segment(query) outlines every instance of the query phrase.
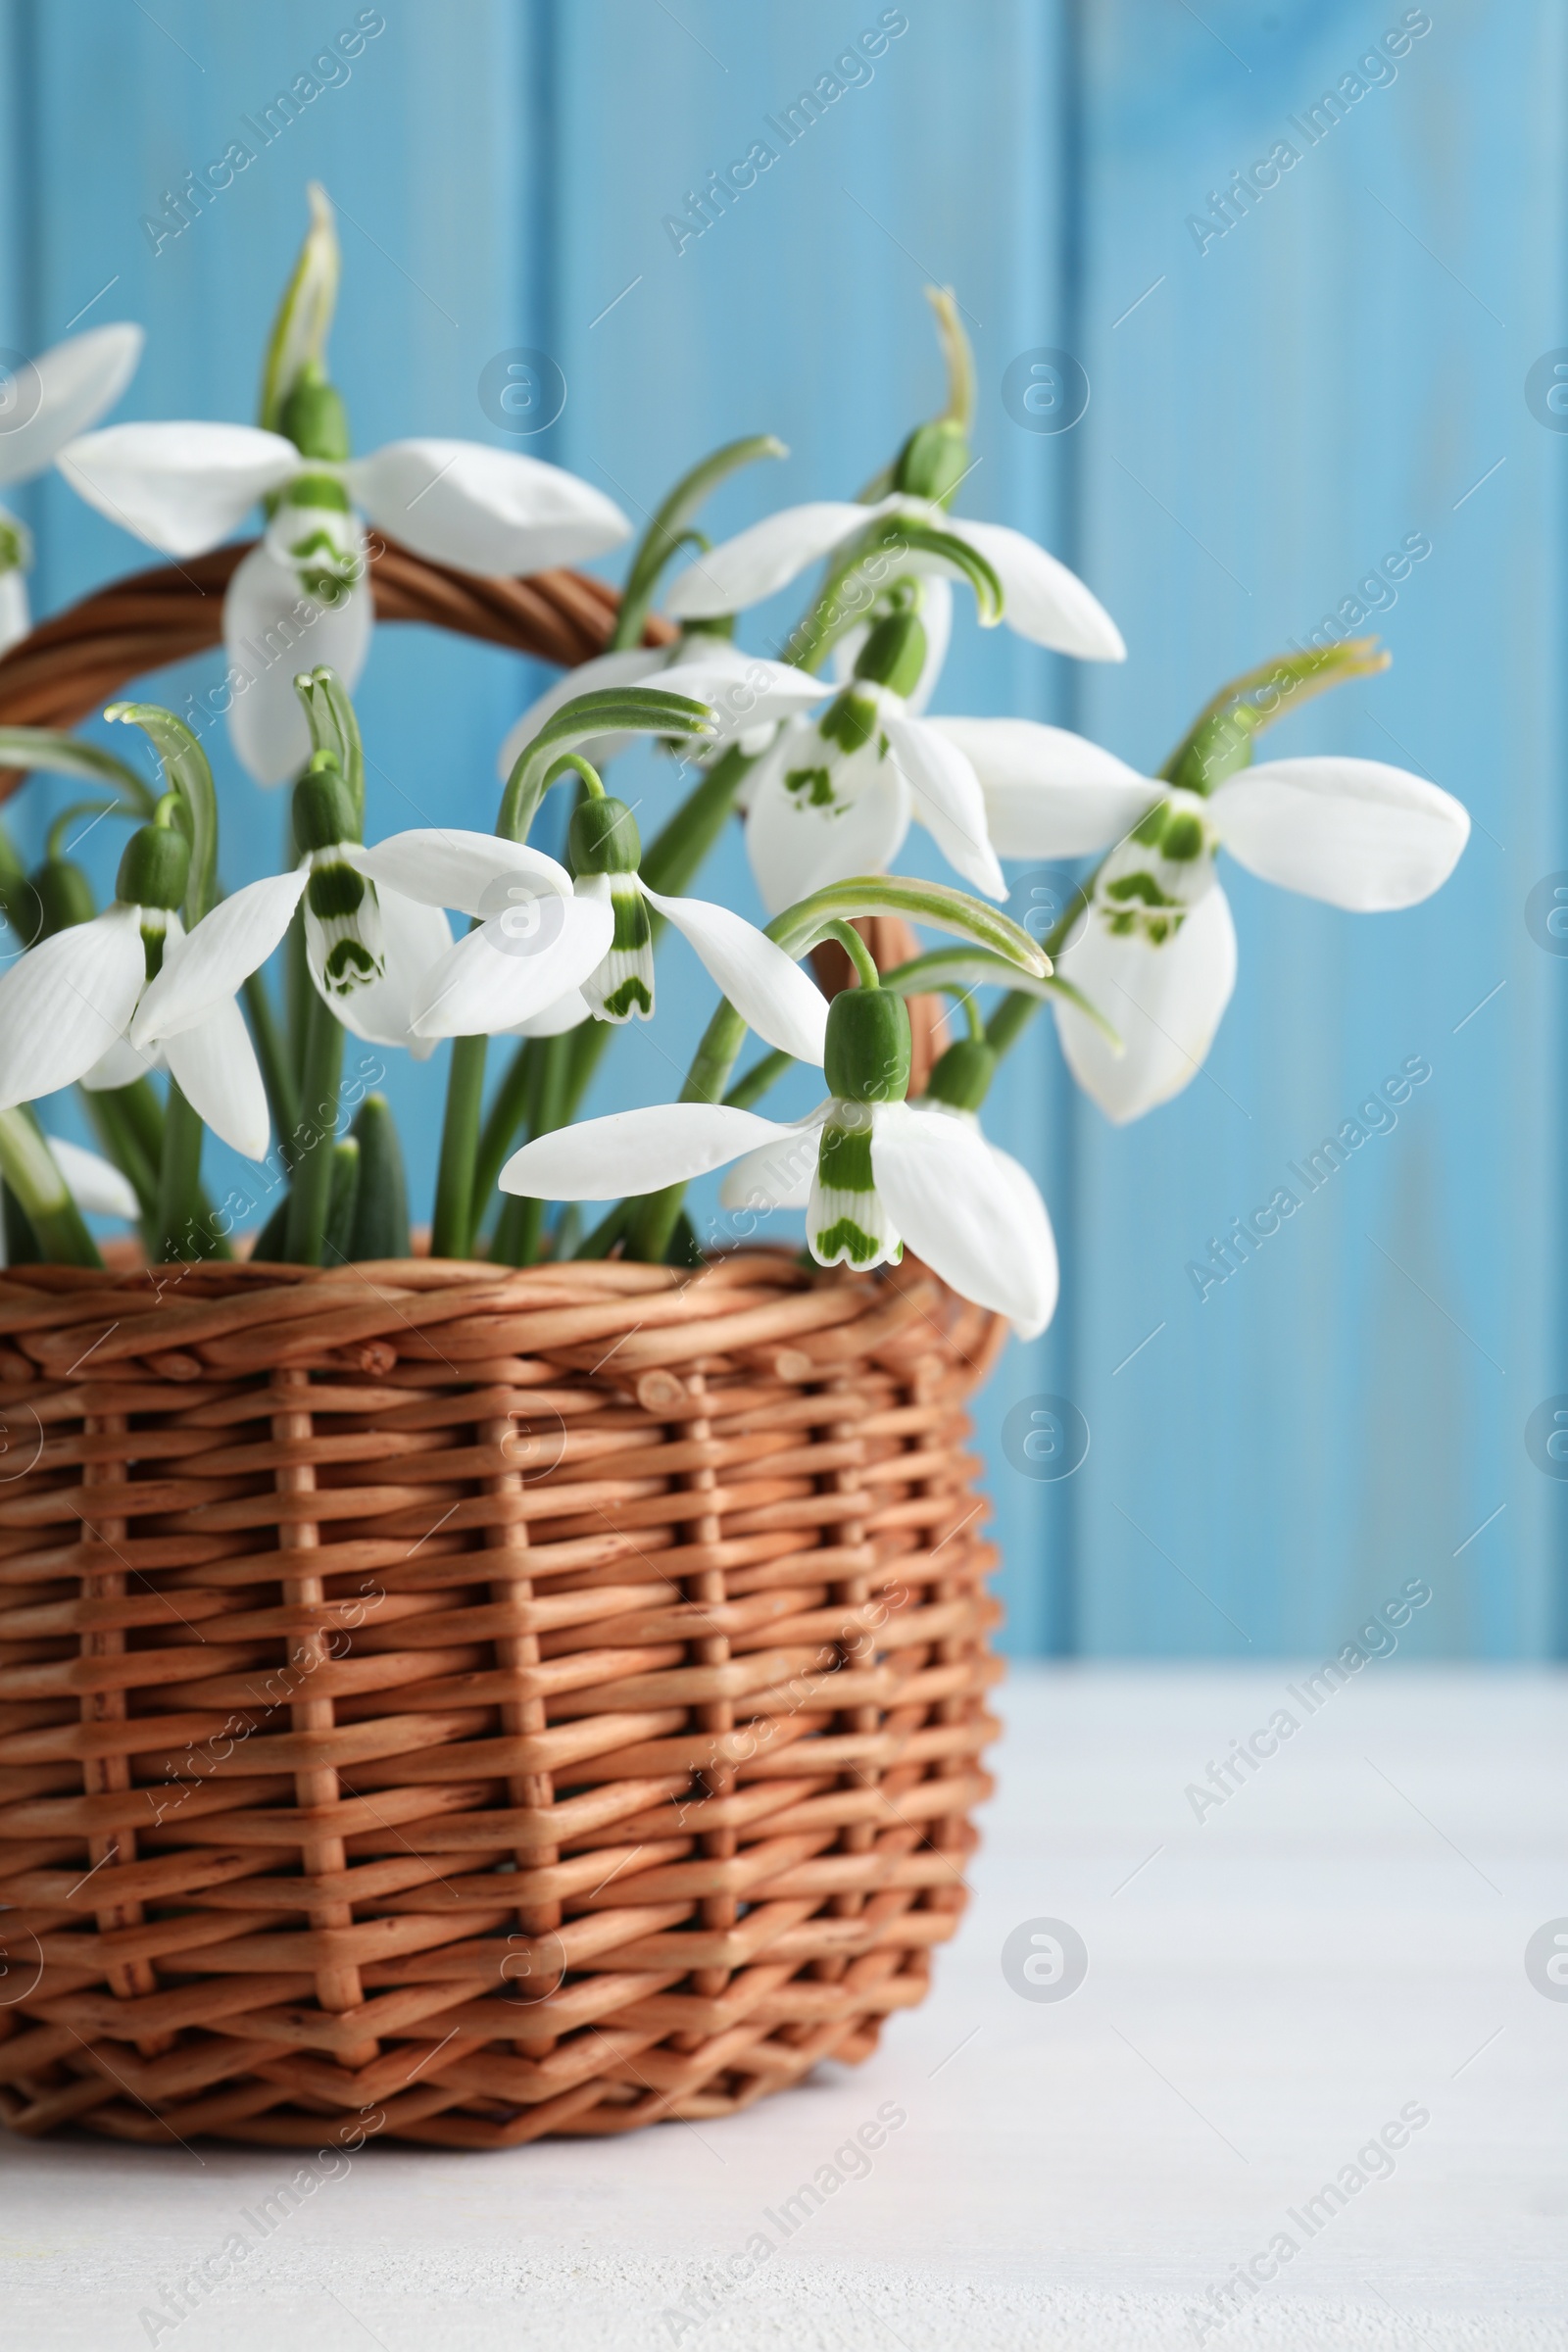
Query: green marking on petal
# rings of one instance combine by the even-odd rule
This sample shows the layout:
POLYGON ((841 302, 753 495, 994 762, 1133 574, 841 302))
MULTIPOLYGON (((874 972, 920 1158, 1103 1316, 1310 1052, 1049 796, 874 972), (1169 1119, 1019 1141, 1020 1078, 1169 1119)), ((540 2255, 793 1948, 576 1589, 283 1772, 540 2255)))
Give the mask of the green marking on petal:
POLYGON ((859 1266, 880 1256, 882 1244, 847 1216, 841 1216, 831 1228, 814 1236, 812 1243, 813 1253, 824 1266, 847 1258, 859 1266))
POLYGON ((654 998, 641 976, 634 974, 629 976, 611 994, 605 997, 600 1009, 601 1017, 614 1021, 621 1021, 634 1017, 652 1017, 654 998))

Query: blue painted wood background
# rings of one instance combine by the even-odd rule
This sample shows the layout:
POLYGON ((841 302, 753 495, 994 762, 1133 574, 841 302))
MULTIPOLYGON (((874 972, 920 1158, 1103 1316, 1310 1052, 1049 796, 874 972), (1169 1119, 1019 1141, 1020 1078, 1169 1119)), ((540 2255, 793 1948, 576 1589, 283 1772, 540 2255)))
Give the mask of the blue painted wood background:
MULTIPOLYGON (((1016 1649, 1166 1655, 1327 1652, 1413 1576, 1434 1593, 1400 1640, 1406 1653, 1513 1657, 1560 1653, 1564 1491, 1526 1452, 1528 1416, 1568 1382, 1559 1223, 1565 963, 1526 929, 1530 888, 1568 863, 1563 788, 1561 500, 1568 444, 1526 407, 1526 370, 1565 338, 1564 18, 1544 1, 1435 0, 1393 75, 1357 62, 1411 15, 1397 0, 905 0, 906 31, 730 212, 677 254, 662 220, 884 14, 876 0, 383 0, 384 30, 186 230, 155 252, 141 222, 360 15, 350 0, 3 2, 0 6, 0 342, 26 352, 108 316, 142 319, 149 351, 120 416, 250 417, 266 324, 302 227, 305 179, 321 176, 339 207, 347 273, 334 351, 362 448, 410 431, 502 438, 477 404, 485 360, 517 344, 552 352, 570 385, 565 414, 533 447, 606 487, 638 522, 673 474, 717 440, 765 426, 791 443, 789 463, 731 485, 710 519, 729 530, 785 499, 853 495, 940 391, 921 283, 957 286, 983 385, 969 511, 1030 529, 1075 564, 1121 621, 1126 669, 1086 671, 962 618, 937 707, 1072 723, 1152 767, 1219 681, 1315 628, 1409 534, 1432 546, 1376 620, 1396 658, 1390 676, 1311 707, 1273 738, 1282 754, 1336 748, 1418 768, 1465 799, 1477 828, 1454 884, 1418 911, 1355 919, 1227 873, 1241 938, 1241 983, 1205 1073, 1175 1104, 1119 1133, 1070 1092, 1045 1023, 1019 1049, 995 1128, 1041 1175, 1064 1245, 1062 1312, 1044 1342, 1010 1350, 981 1408, 1016 1649), (1200 1301, 1184 1268, 1410 1055, 1432 1068, 1405 1107, 1241 1272, 1200 1301), (1093 385, 1088 415, 1059 437, 1020 429, 1000 399, 1007 361, 1037 345, 1073 351, 1093 385), (1042 1395, 1070 1399, 1092 1433, 1088 1459, 1062 1482, 1026 1476, 1002 1449, 1003 1415, 1042 1395), (1202 248, 1188 220, 1283 138, 1302 151, 1276 188, 1202 248), (1365 87, 1315 144, 1287 127, 1349 75, 1365 87)), ((364 683, 374 827, 493 820, 495 745, 537 680, 511 657, 412 631, 385 631, 364 683)), ((38 534, 41 612, 148 559, 54 480, 20 500, 38 534)), ((620 1045, 613 1081, 624 1101, 667 1094, 704 997, 672 956, 664 1023, 620 1045)), ((229 875, 270 860, 283 813, 219 751, 229 875)), ((426 1191, 436 1116, 430 1077, 392 1074, 426 1191)), ((1019 874, 1021 913, 1062 876, 1019 874)), ((33 786, 22 825, 35 842, 50 794, 33 786)), ((719 884, 749 889, 733 844, 719 884)))

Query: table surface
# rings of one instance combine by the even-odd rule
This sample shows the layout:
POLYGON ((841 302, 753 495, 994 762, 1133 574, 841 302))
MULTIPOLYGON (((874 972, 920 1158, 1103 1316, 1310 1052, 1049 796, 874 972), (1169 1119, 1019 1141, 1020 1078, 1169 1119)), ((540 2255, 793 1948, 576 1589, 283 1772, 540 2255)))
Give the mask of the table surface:
POLYGON ((1564 2084, 1568 2001, 1537 1991, 1524 1966, 1531 1935, 1568 1911, 1568 1682, 1540 1674, 1426 1671, 1374 1664, 1311 1708, 1297 1671, 1017 1670, 1001 1695, 1008 1727, 968 1913, 922 2011, 892 2019, 880 2053, 716 2126, 667 2125, 618 2142, 551 2142, 488 2157, 370 2147, 262 2234, 254 2218, 295 2164, 276 2151, 120 2151, 89 2140, 0 2143, 0 2340, 9 2352, 178 2343, 179 2352, 534 2351, 689 2346, 700 2352, 932 2352, 937 2349, 1377 2346, 1379 2352, 1568 2345, 1564 2084), (1088 1976, 1063 1998, 1049 1943, 1034 1964, 1049 1999, 1013 1989, 1002 1960, 1010 1934, 1039 1920, 1066 1921, 1088 1948, 1088 1976), (1296 1728, 1220 1800, 1200 1802, 1211 1768, 1283 1709, 1296 1728), (174 2326, 159 2293, 238 2232, 250 2249, 174 2326), (905 2117, 867 2156, 853 2141, 880 2114, 905 2117), (837 2185, 779 2210, 826 2168, 837 2185))

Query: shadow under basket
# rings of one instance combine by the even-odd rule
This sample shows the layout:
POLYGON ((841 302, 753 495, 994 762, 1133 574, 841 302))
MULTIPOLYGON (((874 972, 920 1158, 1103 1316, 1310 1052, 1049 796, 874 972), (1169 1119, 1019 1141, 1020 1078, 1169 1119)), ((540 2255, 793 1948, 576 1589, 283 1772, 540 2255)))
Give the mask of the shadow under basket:
POLYGON ((334 1270, 213 1264, 120 1274, 29 1265, 0 1278, 0 2115, 23 2134, 70 2126, 155 2147, 197 2137, 351 2150, 378 2137, 477 2149, 731 2114, 829 2058, 867 2056, 889 2012, 915 2005, 961 1910, 997 1661, 963 1400, 993 1363, 1006 1329, 911 1262, 871 1278, 759 1250, 726 1255, 697 1274, 608 1262, 521 1270, 416 1260, 334 1270))

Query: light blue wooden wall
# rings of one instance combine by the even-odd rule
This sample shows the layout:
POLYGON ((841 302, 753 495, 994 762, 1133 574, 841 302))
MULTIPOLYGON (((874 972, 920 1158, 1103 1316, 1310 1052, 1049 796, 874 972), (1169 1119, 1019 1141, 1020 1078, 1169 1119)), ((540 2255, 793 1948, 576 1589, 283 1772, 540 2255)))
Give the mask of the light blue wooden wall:
MULTIPOLYGON (((1525 932, 1528 889, 1568 860, 1561 793, 1562 440, 1530 416, 1521 386, 1534 357, 1568 337, 1563 271, 1563 24, 1546 1, 1433 0, 1430 30, 1251 215, 1200 254, 1186 220, 1407 13, 1393 0, 904 0, 908 30, 725 218, 678 256, 660 222, 882 14, 878 0, 384 0, 385 32, 183 235, 153 255, 140 220, 359 13, 354 5, 0 0, 0 343, 35 350, 86 316, 141 318, 149 352, 121 415, 249 417, 265 324, 300 231, 304 180, 321 176, 340 206, 347 273, 335 353, 362 448, 415 430, 498 439, 475 396, 485 359, 517 343, 551 350, 571 387, 563 419, 535 447, 608 488, 638 522, 673 472, 722 437, 771 427, 794 455, 714 502, 720 529, 791 498, 851 495, 939 392, 921 283, 952 279, 969 317, 983 388, 969 511, 1029 528, 1075 564, 1121 621, 1132 659, 1093 674, 962 621, 939 707, 1073 723, 1152 766, 1221 679, 1311 629, 1408 532, 1433 543, 1384 622, 1395 671, 1290 721, 1280 752, 1340 748, 1422 769, 1467 801, 1478 827, 1456 883, 1425 909, 1357 920, 1229 874, 1243 978, 1204 1078, 1135 1130, 1115 1132, 1071 1094, 1045 1026, 1020 1047, 994 1126, 1041 1174, 1064 1243, 1063 1307, 1047 1340, 1010 1351, 982 1405, 1015 1648, 1178 1655, 1337 1650, 1368 1609, 1419 1575, 1436 1595, 1403 1638, 1407 1653, 1534 1656, 1560 1651, 1564 1493, 1526 1457, 1526 1416, 1568 1379, 1557 1222, 1564 968, 1525 932), (1434 1072, 1401 1115, 1234 1280, 1200 1303, 1183 1266, 1409 1054, 1434 1072), (1006 361, 1037 344, 1071 348, 1094 386, 1083 423, 1056 439, 1020 431, 999 397, 1006 361), (1070 1396, 1091 1426, 1090 1457, 1070 1481, 1038 1483, 1009 1466, 997 1441, 1007 1408, 1041 1393, 1070 1396)), ((375 825, 492 821, 494 746, 533 681, 512 657, 404 630, 381 636, 364 689, 375 825)), ((56 482, 27 493, 43 611, 146 559, 56 482)), ((665 1094, 703 996, 672 960, 669 1017, 617 1053, 622 1100, 665 1094)), ((259 870, 282 817, 223 755, 226 870, 259 870)), ((395 1072, 421 1188, 432 1162, 431 1078, 395 1072)), ((734 844, 719 883, 748 889, 734 844)))

